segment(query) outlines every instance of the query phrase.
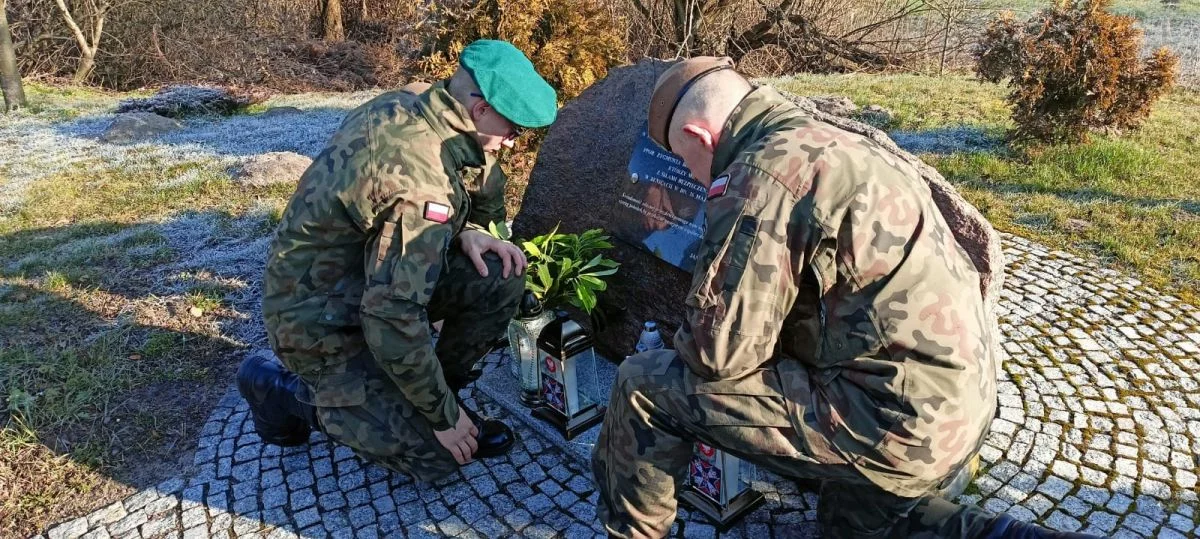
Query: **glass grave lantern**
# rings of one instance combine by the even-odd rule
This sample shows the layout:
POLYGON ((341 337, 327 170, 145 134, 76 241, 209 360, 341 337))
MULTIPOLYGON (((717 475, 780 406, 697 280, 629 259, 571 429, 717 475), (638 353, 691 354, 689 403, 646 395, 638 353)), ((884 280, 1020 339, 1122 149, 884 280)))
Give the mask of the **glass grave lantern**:
POLYGON ((679 496, 679 500, 703 513, 724 532, 742 517, 764 501, 764 496, 751 488, 751 482, 757 478, 757 471, 754 465, 726 452, 703 443, 696 442, 691 460, 685 489, 679 496))
POLYGON ((601 421, 607 408, 600 404, 596 370, 596 362, 592 338, 584 328, 569 318, 567 312, 559 311, 556 318, 543 329, 537 342, 540 359, 541 396, 544 403, 533 410, 533 415, 556 426, 568 441, 601 421))
POLYGON ((555 319, 551 312, 544 310, 542 304, 532 291, 526 290, 522 299, 517 316, 509 323, 507 335, 512 353, 512 370, 520 385, 520 402, 526 406, 532 407, 542 404, 540 376, 541 355, 538 350, 537 340, 543 328, 555 319))

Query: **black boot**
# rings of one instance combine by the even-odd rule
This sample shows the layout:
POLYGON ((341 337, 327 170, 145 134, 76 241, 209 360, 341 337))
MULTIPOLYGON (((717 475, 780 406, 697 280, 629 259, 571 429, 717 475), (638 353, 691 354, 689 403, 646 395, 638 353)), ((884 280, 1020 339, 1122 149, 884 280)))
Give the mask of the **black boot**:
POLYGON ((459 399, 460 406, 480 432, 476 438, 478 447, 474 455, 474 459, 484 459, 502 456, 510 450, 515 441, 515 435, 506 424, 498 420, 481 418, 478 414, 459 399))
POLYGON ((1034 524, 1021 521, 1007 514, 1001 514, 994 518, 992 525, 985 532, 981 539, 1103 539, 1099 536, 1069 532, 1061 532, 1041 527, 1034 524))
POLYGON ((515 435, 505 423, 492 419, 484 419, 462 401, 458 396, 458 392, 480 377, 482 369, 473 369, 464 376, 447 375, 447 382, 449 387, 453 391, 460 406, 467 414, 479 432, 476 438, 478 447, 473 456, 477 459, 482 459, 502 456, 510 450, 515 441, 515 435))
POLYGON ((264 443, 282 446, 294 446, 307 444, 312 429, 316 424, 315 409, 311 406, 296 399, 296 392, 302 382, 299 377, 271 359, 262 355, 254 355, 244 360, 237 374, 237 384, 239 391, 249 404, 256 431, 264 443))

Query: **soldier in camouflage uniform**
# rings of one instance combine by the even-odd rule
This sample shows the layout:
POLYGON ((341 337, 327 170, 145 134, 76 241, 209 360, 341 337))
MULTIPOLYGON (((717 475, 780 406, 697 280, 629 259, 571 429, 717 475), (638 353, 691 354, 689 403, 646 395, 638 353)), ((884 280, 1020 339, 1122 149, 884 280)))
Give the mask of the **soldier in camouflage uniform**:
POLYGON ((270 344, 284 366, 257 357, 246 360, 239 372, 239 388, 250 404, 259 435, 268 443, 291 445, 305 443, 314 427, 366 458, 427 481, 443 476, 469 460, 502 454, 513 444, 512 430, 499 421, 485 420, 461 404, 457 393, 479 373, 472 367, 504 332, 522 293, 525 258, 516 246, 486 234, 488 223, 505 221, 503 197, 505 179, 492 153, 512 144, 521 127, 544 127, 556 116, 556 95, 521 52, 507 42, 478 41, 462 51, 459 71, 446 82, 383 94, 351 112, 302 178, 283 216, 267 260, 262 309, 270 344), (435 348, 431 334, 431 321, 444 322, 435 348))
POLYGON ((770 87, 755 89, 733 71, 729 58, 696 58, 671 67, 658 81, 650 108, 650 136, 679 155, 708 190, 707 225, 686 306, 686 320, 674 338, 675 349, 633 355, 621 365, 592 462, 600 493, 599 516, 613 537, 662 537, 676 518, 676 490, 684 482, 696 440, 711 445, 782 475, 821 481, 818 521, 825 535, 835 537, 1045 537, 1046 530, 939 497, 955 482, 964 488, 996 408, 995 349, 975 267, 950 232, 918 172, 873 141, 811 118, 770 87))

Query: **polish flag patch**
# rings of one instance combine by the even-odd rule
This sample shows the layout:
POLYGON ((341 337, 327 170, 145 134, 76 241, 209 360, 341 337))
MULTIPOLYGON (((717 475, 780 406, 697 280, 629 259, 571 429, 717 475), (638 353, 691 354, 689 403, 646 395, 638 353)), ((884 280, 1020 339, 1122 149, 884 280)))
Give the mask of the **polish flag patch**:
POLYGON ((710 199, 724 195, 727 189, 729 180, 729 175, 723 175, 713 180, 713 181, 708 190, 707 198, 710 199))
POLYGON ((449 221, 450 215, 450 207, 446 205, 430 201, 425 203, 424 214, 424 218, 427 220, 443 224, 449 221))

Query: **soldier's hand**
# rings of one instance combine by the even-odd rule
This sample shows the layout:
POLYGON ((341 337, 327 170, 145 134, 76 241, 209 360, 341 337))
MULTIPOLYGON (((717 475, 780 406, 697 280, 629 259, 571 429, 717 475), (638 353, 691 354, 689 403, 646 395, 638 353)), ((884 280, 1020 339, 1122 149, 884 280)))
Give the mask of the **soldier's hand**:
POLYGON ((483 254, 490 251, 498 255, 502 264, 502 277, 507 279, 511 275, 522 275, 527 265, 527 261, 523 252, 515 245, 509 242, 497 239, 486 233, 475 230, 466 230, 459 235, 461 249, 470 258, 480 275, 484 277, 488 276, 487 264, 483 259, 483 254))
POLYGON ((459 419, 453 428, 434 432, 435 436, 441 445, 449 451, 460 465, 470 462, 474 453, 478 447, 476 438, 478 430, 464 410, 459 406, 459 419))

